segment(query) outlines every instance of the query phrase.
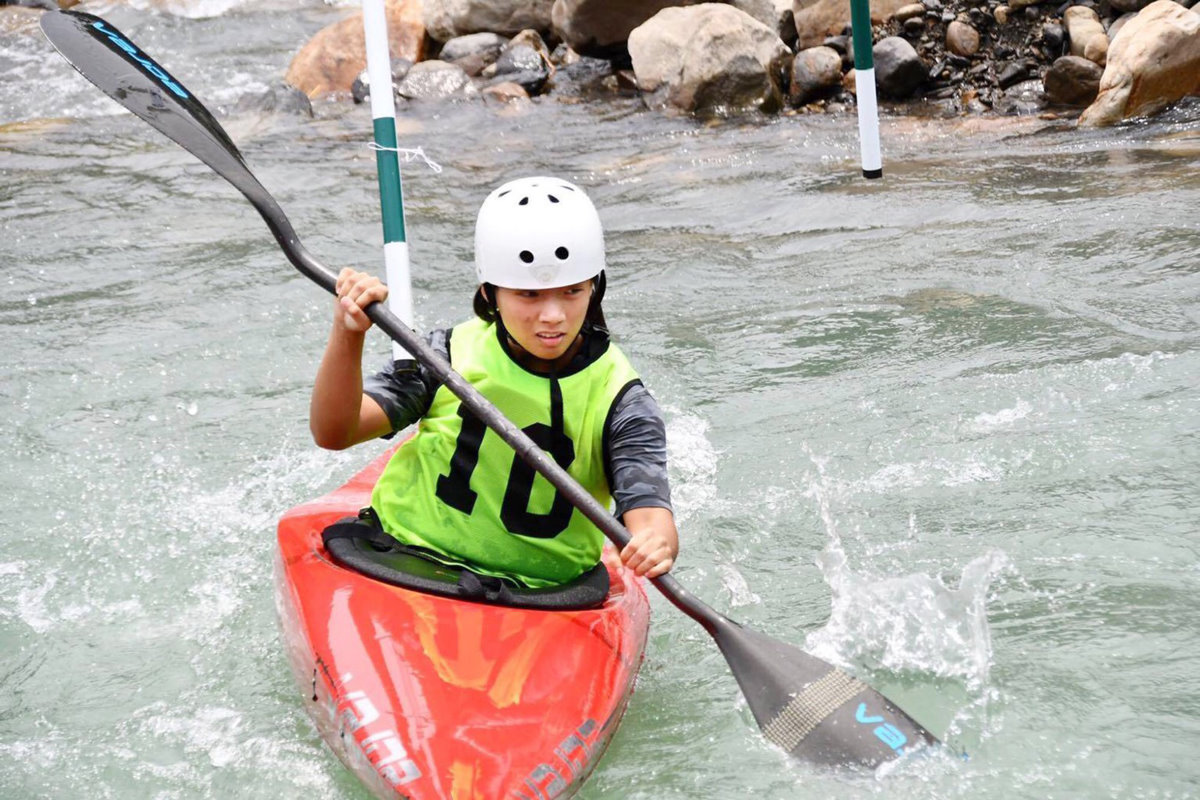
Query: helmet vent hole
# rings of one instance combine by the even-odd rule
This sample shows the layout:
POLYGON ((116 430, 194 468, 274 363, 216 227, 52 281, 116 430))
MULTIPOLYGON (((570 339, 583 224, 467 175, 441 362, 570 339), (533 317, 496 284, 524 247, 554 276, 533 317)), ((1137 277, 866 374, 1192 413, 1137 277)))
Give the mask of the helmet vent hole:
POLYGON ((510 193, 511 190, 504 190, 497 195, 497 197, 503 197, 510 193))
POLYGON ((522 206, 524 206, 528 204, 529 200, 530 199, 526 196, 521 199, 518 204, 522 206))
POLYGON ((569 256, 569 250, 564 246, 559 246, 555 251, 556 257, 560 260, 566 260, 569 256))
POLYGON ((524 250, 520 252, 519 256, 522 261, 527 264, 534 262, 534 257, 533 253, 527 250, 524 250))
POLYGON ((547 195, 548 198, 551 203, 558 203, 560 202, 556 196, 552 195, 547 195))

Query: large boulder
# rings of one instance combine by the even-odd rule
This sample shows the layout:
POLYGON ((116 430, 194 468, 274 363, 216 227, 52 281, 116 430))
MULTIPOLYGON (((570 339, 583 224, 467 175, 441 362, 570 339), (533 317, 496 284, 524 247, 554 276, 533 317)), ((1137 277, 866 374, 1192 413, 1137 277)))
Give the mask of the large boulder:
MULTIPOLYGON (((365 38, 361 11, 323 29, 304 45, 292 61, 285 75, 286 83, 303 91, 311 99, 339 92, 349 92, 356 78, 366 67, 365 38)), ((416 62, 424 57, 425 29, 422 19, 422 0, 386 0, 390 54, 392 58, 416 62)))
POLYGON ((1080 124, 1098 126, 1113 124, 1125 119, 1152 114, 1187 96, 1200 94, 1200 13, 1185 8, 1172 0, 1155 0, 1122 28, 1109 47, 1107 65, 1100 80, 1099 95, 1080 117, 1080 124))
POLYGON ((512 36, 525 29, 545 31, 550 29, 553 0, 424 0, 424 22, 429 35, 436 41, 445 42, 455 37, 481 32, 491 32, 507 36, 512 36))
POLYGON ((554 0, 551 16, 554 32, 573 50, 582 55, 605 58, 624 55, 626 43, 632 30, 648 20, 664 8, 694 4, 694 0, 554 0))
POLYGON ((775 9, 775 0, 721 0, 743 12, 775 31, 779 36, 778 23, 779 19, 775 9))
MULTIPOLYGON (((821 45, 827 37, 840 34, 851 23, 850 4, 847 0, 793 0, 792 9, 798 38, 796 47, 801 50, 821 45)), ((891 17, 902 7, 909 4, 912 0, 877 0, 871 3, 871 20, 873 24, 880 24, 891 17)))
POLYGON ((782 75, 791 53, 773 30, 733 7, 712 2, 694 6, 666 8, 630 33, 628 45, 637 84, 650 107, 673 107, 692 112, 723 114, 753 108, 774 112, 781 104, 782 75))

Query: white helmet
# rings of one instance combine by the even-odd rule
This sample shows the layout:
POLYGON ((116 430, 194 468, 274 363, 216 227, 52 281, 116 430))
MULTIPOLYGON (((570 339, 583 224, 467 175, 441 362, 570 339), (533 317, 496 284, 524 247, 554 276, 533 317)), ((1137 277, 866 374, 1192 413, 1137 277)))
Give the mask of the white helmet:
POLYGON ((580 188, 564 180, 547 177, 529 177, 508 182, 493 191, 483 202, 478 215, 475 233, 475 260, 479 282, 512 289, 544 289, 571 285, 596 277, 606 267, 602 226, 594 205, 580 188))

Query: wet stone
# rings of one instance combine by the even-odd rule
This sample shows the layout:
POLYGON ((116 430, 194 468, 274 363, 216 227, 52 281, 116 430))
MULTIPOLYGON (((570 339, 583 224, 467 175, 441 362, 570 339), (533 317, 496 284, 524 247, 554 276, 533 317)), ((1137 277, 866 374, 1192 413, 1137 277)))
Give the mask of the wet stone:
POLYGON ((822 44, 835 50, 840 54, 844 56, 848 51, 849 47, 848 43, 850 37, 844 36, 830 36, 825 39, 822 44))
POLYGON ((903 23, 909 19, 916 17, 920 17, 924 15, 926 11, 925 6, 919 3, 915 3, 903 6, 896 11, 893 16, 897 21, 903 23))
POLYGON ((1065 32, 1062 26, 1057 24, 1045 24, 1042 29, 1042 41, 1047 52, 1054 55, 1060 54, 1064 51, 1065 37, 1065 32))
POLYGON ((532 96, 540 93, 550 78, 550 66, 542 53, 528 45, 520 44, 507 48, 496 61, 494 74, 496 82, 513 82, 519 85, 532 96))
POLYGON ((1104 70, 1096 64, 1085 58, 1070 55, 1058 58, 1047 72, 1044 79, 1045 91, 1050 102, 1060 105, 1075 106, 1085 106, 1091 103, 1098 95, 1100 79, 1104 70))
POLYGON ((1024 62, 1018 61, 1008 63, 1002 68, 998 77, 998 82, 1001 88, 1008 88, 1026 79, 1029 74, 1029 66, 1024 62))
POLYGON ((455 37, 449 40, 443 45, 440 55, 441 60, 452 62, 471 56, 480 56, 486 65, 494 62, 498 58, 503 47, 508 43, 507 39, 494 33, 484 32, 455 37))

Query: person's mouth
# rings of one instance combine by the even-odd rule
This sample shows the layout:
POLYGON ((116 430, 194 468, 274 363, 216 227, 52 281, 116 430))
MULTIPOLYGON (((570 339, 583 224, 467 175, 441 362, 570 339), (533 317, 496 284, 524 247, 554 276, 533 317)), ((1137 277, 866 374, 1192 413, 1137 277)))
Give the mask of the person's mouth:
POLYGON ((538 341, 549 347, 554 347, 562 343, 565 338, 565 333, 561 332, 541 332, 536 334, 538 341))

